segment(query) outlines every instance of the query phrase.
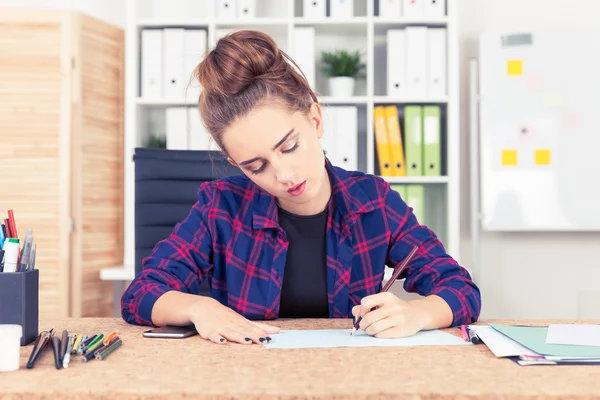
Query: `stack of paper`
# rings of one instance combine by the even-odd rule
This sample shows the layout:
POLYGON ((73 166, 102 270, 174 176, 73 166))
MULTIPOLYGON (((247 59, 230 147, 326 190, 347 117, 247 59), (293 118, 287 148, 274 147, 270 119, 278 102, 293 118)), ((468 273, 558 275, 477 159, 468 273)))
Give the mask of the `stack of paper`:
POLYGON ((600 326, 595 328, 579 325, 566 326, 562 325, 540 326, 515 326, 492 324, 488 326, 479 326, 475 325, 469 326, 491 350, 498 357, 509 357, 521 365, 539 365, 548 364, 552 365, 595 364, 600 364, 600 326))

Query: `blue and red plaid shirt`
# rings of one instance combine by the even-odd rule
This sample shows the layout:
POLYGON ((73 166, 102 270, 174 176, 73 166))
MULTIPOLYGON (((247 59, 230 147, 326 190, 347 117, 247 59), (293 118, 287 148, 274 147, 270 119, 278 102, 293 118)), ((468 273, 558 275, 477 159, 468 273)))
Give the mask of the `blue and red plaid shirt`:
MULTIPOLYGON (((208 278, 212 297, 249 319, 277 319, 288 244, 285 233, 279 225, 276 199, 242 174, 200 184, 197 201, 186 218, 176 225, 171 235, 157 244, 150 255, 143 262, 143 268, 122 296, 122 317, 128 323, 153 326, 151 314, 154 303, 164 293, 171 290, 197 294, 202 281, 208 278)), ((333 318, 352 318, 351 310, 365 296, 377 293, 381 289, 385 266, 395 267, 405 258, 414 246, 418 246, 418 252, 399 277, 405 278, 404 289, 425 296, 435 294, 444 299, 453 311, 453 326, 475 322, 479 316, 481 304, 480 293, 467 271, 448 254, 434 233, 416 220, 412 210, 390 186, 380 177, 334 167, 326 160, 326 166, 332 186, 332 195, 329 201, 326 238, 327 281, 329 316, 333 318)))

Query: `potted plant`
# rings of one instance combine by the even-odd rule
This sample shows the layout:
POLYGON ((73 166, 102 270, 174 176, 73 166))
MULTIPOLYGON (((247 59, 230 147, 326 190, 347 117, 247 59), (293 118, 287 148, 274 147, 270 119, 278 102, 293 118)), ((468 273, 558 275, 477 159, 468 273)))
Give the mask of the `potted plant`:
POLYGON ((331 96, 350 97, 354 95, 355 81, 360 76, 364 66, 361 62, 361 57, 359 51, 352 52, 342 49, 330 51, 323 51, 321 55, 323 66, 323 73, 328 79, 329 93, 331 96))

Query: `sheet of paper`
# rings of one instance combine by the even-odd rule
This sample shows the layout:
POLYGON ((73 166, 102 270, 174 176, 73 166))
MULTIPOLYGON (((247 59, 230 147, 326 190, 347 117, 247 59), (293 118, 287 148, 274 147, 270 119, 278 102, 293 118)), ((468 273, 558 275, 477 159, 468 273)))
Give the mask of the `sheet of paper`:
POLYGON ((465 341, 461 338, 448 333, 437 330, 426 331, 422 331, 410 337, 394 339, 390 339, 376 338, 367 334, 362 331, 357 331, 354 335, 350 336, 351 329, 332 329, 328 330, 283 330, 279 333, 271 336, 273 340, 264 347, 283 349, 306 348, 362 347, 410 346, 434 346, 467 345, 472 344, 465 341))
POLYGON ((538 356, 538 354, 524 347, 517 342, 502 334, 490 326, 478 325, 470 325, 469 328, 474 331, 495 356, 500 357, 529 356, 538 356))
POLYGON ((549 344, 576 345, 587 346, 600 346, 600 325, 584 324, 550 324, 548 327, 548 331, 546 337, 546 343, 549 344))

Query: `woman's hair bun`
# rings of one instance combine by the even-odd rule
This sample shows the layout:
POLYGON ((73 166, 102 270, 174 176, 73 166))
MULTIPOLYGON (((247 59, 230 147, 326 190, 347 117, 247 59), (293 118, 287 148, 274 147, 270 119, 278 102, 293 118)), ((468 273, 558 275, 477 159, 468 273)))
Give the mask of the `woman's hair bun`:
POLYGON ((196 73, 200 85, 207 95, 233 95, 238 94, 258 79, 275 80, 283 78, 290 67, 284 58, 283 53, 273 39, 268 35, 262 32, 254 30, 239 30, 223 37, 218 41, 216 46, 206 57, 198 67, 196 73))

